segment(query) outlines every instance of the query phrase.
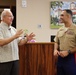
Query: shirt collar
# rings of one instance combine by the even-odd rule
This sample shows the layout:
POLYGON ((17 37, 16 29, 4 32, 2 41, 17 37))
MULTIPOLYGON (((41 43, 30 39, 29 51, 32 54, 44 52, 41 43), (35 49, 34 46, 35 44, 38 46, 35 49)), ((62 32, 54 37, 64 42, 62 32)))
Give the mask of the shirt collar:
POLYGON ((11 28, 11 26, 8 26, 8 24, 2 21, 1 24, 6 27, 6 28, 10 30, 11 28))

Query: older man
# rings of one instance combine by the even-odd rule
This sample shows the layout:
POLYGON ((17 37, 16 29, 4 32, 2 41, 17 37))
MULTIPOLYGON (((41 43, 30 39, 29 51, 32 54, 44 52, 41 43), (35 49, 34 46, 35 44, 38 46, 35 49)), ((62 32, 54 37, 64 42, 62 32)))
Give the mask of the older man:
POLYGON ((23 38, 21 38, 21 33, 22 35, 23 31, 22 29, 17 31, 14 27, 11 26, 12 22, 14 18, 14 17, 11 11, 5 10, 4 10, 1 15, 0 31, 0 75, 19 75, 18 72, 19 74, 18 68, 19 70, 19 60, 18 49, 18 45, 22 45, 26 43, 28 41, 32 39, 33 39, 34 35, 35 36, 32 32, 30 35, 26 35, 26 39, 25 37, 23 38))

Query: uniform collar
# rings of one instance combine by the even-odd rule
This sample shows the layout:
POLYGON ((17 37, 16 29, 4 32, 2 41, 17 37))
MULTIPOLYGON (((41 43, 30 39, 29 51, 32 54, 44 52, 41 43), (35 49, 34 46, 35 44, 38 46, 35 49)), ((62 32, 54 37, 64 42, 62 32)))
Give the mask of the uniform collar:
POLYGON ((64 28, 71 29, 73 29, 75 25, 76 24, 73 24, 69 27, 62 26, 61 30, 62 28, 64 31, 64 28))
POLYGON ((70 29, 74 29, 75 24, 73 24, 68 28, 70 29))

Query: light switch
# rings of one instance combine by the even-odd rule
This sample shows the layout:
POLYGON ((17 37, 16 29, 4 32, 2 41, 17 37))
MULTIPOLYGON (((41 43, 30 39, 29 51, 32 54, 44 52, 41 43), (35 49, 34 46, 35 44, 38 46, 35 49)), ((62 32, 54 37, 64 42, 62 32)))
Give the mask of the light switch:
POLYGON ((39 23, 38 28, 42 28, 42 25, 40 24, 39 23))
POLYGON ((27 7, 27 3, 26 0, 22 0, 22 7, 27 7))

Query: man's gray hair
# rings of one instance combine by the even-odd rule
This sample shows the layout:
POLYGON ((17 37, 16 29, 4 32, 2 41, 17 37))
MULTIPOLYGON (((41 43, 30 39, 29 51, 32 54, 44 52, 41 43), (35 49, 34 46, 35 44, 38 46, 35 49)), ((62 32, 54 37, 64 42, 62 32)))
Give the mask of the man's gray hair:
POLYGON ((6 14, 8 12, 12 12, 9 10, 4 10, 3 12, 2 10, 1 16, 1 20, 3 20, 3 18, 6 14))

